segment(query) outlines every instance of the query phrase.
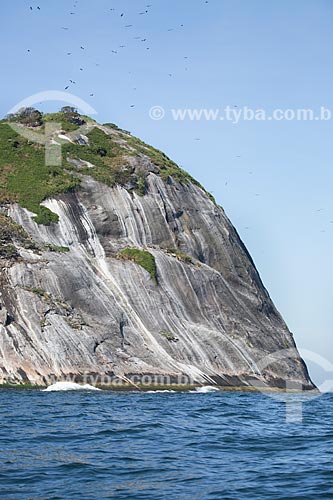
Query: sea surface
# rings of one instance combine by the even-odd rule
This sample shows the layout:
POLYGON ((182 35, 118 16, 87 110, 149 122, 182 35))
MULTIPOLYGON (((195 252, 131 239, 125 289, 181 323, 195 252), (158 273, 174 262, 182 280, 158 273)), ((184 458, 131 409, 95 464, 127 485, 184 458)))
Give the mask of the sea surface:
POLYGON ((289 395, 287 421, 285 403, 260 393, 225 392, 161 393, 126 393, 87 391, 45 392, 34 390, 0 390, 0 498, 8 500, 85 500, 92 499, 175 500, 182 499, 199 500, 285 499, 333 499, 333 394, 327 394, 313 400, 297 394, 289 395))

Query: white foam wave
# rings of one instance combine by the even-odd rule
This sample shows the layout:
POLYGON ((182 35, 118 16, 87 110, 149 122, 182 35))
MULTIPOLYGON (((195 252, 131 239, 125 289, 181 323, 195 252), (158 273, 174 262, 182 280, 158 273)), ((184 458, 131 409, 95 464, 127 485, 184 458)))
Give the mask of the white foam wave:
POLYGON ((95 391, 99 391, 100 389, 95 387, 88 384, 82 385, 76 383, 68 382, 58 382, 43 390, 44 392, 48 392, 69 391, 88 390, 95 391))
POLYGON ((189 392, 198 393, 207 393, 219 391, 220 390, 216 387, 212 386, 205 386, 201 387, 197 387, 195 390, 196 391, 191 391, 189 392))
POLYGON ((146 391, 146 393, 174 393, 178 391, 170 390, 148 390, 150 391, 146 391))

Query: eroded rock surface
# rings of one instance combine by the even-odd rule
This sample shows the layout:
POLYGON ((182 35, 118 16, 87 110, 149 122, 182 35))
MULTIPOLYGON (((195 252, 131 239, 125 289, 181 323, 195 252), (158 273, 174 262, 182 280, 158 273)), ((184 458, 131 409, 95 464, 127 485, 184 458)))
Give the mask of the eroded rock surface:
POLYGON ((4 210, 36 242, 30 247, 17 240, 15 244, 18 254, 9 259, 5 256, 1 258, 0 337, 0 382, 8 381, 45 383, 47 376, 54 375, 60 379, 69 374, 115 374, 126 378, 134 374, 151 376, 168 375, 171 381, 184 374, 193 382, 240 386, 250 385, 252 380, 260 380, 271 386, 284 387, 286 382, 308 389, 313 388, 304 363, 298 355, 292 335, 274 306, 245 247, 222 209, 214 204, 201 188, 191 183, 184 185, 171 179, 165 183, 148 164, 141 167, 146 172, 147 192, 143 197, 120 186, 111 188, 85 176, 80 191, 48 200, 43 204, 59 215, 59 222, 44 226, 34 223, 31 213, 16 204, 7 205, 4 210), (134 262, 119 259, 117 255, 123 248, 147 249, 156 259, 157 283, 153 281, 149 273, 134 262), (275 362, 265 363, 268 355, 288 349, 292 357, 283 356, 275 362), (66 246, 70 251, 53 251, 66 246))

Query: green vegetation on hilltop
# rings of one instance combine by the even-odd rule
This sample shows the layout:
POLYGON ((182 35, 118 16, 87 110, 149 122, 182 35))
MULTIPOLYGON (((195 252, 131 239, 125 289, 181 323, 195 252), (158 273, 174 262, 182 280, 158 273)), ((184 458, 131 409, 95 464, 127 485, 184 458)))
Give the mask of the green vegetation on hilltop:
POLYGON ((0 123, 0 203, 16 202, 36 214, 35 221, 41 224, 49 224, 58 220, 58 216, 45 207, 41 206, 40 203, 47 198, 76 188, 79 184, 78 179, 74 177, 71 173, 61 167, 52 167, 45 165, 45 151, 43 145, 39 144, 33 143, 15 132, 8 124, 0 123))
POLYGON ((10 114, 6 117, 6 121, 10 123, 15 123, 23 125, 32 129, 36 129, 37 132, 43 132, 46 123, 54 123, 59 124, 59 128, 63 131, 68 132, 76 130, 80 126, 84 125, 87 123, 94 123, 94 120, 89 117, 80 115, 76 109, 76 108, 69 106, 64 106, 59 112, 43 114, 37 109, 31 107, 23 108, 14 113, 10 114))
MULTIPOLYGON (((34 217, 35 223, 47 225, 58 221, 58 216, 40 204, 46 199, 79 188, 81 175, 88 175, 109 186, 121 185, 141 196, 147 193, 147 183, 145 173, 135 172, 130 160, 131 156, 146 156, 159 170, 159 174, 166 183, 171 179, 186 185, 192 183, 203 189, 201 185, 162 152, 119 128, 113 124, 106 124, 113 132, 107 133, 94 125, 94 121, 88 117, 80 115, 75 108, 65 106, 59 112, 44 114, 33 108, 26 108, 0 121, 0 204, 16 202, 37 215, 34 217), (72 142, 56 138, 62 148, 62 166, 47 166, 45 160, 45 147, 42 142, 47 124, 59 124, 59 132, 66 133, 72 142), (20 135, 17 126, 21 127, 41 136, 41 144, 20 135), (81 161, 74 169, 72 160, 81 161), (87 136, 89 140, 85 142, 80 133, 87 136), (17 127, 14 131, 11 124, 17 127)), ((214 201, 213 197, 208 193, 206 194, 214 201)))
POLYGON ((122 131, 122 136, 126 141, 127 144, 138 154, 142 154, 148 157, 152 163, 160 167, 159 175, 166 183, 170 177, 175 181, 186 185, 191 183, 201 188, 213 202, 214 204, 216 203, 214 197, 204 189, 202 185, 187 172, 181 168, 163 152, 147 144, 141 140, 122 131))
POLYGON ((62 148, 64 165, 70 166, 68 162, 69 159, 83 160, 92 164, 95 168, 80 168, 81 173, 91 176, 96 180, 112 187, 117 184, 124 185, 131 180, 132 169, 126 165, 126 161, 125 157, 126 151, 119 142, 114 141, 112 137, 96 127, 86 134, 90 143, 86 145, 82 145, 75 143, 65 143, 62 148))
POLYGON ((170 176, 177 182, 181 182, 187 184, 190 182, 198 184, 190 175, 182 169, 163 152, 147 144, 135 137, 122 133, 120 136, 126 140, 126 144, 132 148, 137 155, 141 154, 147 156, 151 161, 154 164, 160 168, 159 174, 166 182, 170 176))
POLYGON ((65 113, 61 112, 45 114, 43 116, 43 121, 42 132, 45 128, 45 124, 48 123, 52 123, 61 124, 61 130, 65 132, 69 132, 77 130, 78 126, 78 125, 68 120, 65 113))
POLYGON ((18 111, 18 112, 7 115, 7 121, 10 122, 19 123, 22 125, 33 128, 42 126, 43 122, 43 117, 42 113, 38 110, 34 108, 30 107, 26 107, 18 111))
POLYGON ((119 252, 118 257, 126 260, 130 260, 134 262, 142 267, 149 272, 154 283, 157 284, 157 273, 156 264, 154 256, 147 251, 140 250, 135 248, 126 248, 119 252))

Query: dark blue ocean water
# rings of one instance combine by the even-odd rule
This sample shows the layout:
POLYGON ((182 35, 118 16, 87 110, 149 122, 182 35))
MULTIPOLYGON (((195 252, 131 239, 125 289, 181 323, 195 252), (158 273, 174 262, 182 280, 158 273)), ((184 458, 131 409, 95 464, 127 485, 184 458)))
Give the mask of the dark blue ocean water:
POLYGON ((16 500, 127 499, 140 500, 161 499, 165 500, 196 499, 218 500, 267 499, 333 499, 333 395, 325 395, 304 405, 302 423, 291 423, 285 421, 285 404, 261 394, 223 392, 202 394, 184 393, 159 393, 155 394, 100 392, 50 392, 1 390, 0 395, 0 456, 1 460, 0 483, 0 498, 16 500))

